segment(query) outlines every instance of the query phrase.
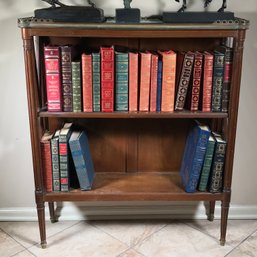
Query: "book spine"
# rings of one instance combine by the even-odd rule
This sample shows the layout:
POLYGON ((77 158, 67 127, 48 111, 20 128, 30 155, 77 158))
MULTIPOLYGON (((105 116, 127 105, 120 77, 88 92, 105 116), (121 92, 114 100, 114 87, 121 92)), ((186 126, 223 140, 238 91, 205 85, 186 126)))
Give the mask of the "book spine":
POLYGON ((213 69, 213 55, 211 54, 206 54, 205 52, 204 61, 204 74, 203 83, 202 110, 204 112, 210 112, 211 110, 212 91, 212 87, 213 69))
POLYGON ((151 63, 151 73, 150 90, 150 112, 156 112, 157 108, 157 82, 158 64, 158 56, 153 54, 152 56, 151 63))
POLYGON ((203 167, 202 170, 200 178, 199 186, 198 187, 199 191, 205 191, 207 187, 209 177, 212 163, 213 156, 215 145, 215 141, 209 141, 208 144, 206 152, 204 159, 203 167))
POLYGON ((216 142, 215 150, 214 153, 212 166, 211 170, 209 188, 209 192, 214 193, 218 193, 222 191, 223 177, 223 173, 225 157, 226 149, 226 142, 216 142))
POLYGON ((189 83, 191 76, 194 59, 194 54, 192 53, 186 53, 184 58, 183 65, 179 82, 178 89, 175 106, 175 110, 183 110, 184 108, 186 98, 188 89, 189 83))
POLYGON ((157 83, 157 96, 156 111, 159 112, 161 111, 161 107, 162 91, 162 60, 158 60, 158 66, 157 83))
POLYGON ((82 54, 81 60, 82 64, 82 85, 83 105, 83 111, 86 112, 93 112, 93 94, 92 90, 93 90, 92 71, 92 55, 90 54, 82 54))
POLYGON ((214 55, 213 75, 212 95, 212 111, 215 112, 219 112, 221 111, 222 103, 222 90, 224 71, 224 54, 219 52, 215 52, 214 55))
POLYGON ((129 111, 138 111, 138 53, 134 53, 130 52, 129 55, 129 111))
POLYGON ((231 48, 226 48, 225 55, 225 63, 223 83, 222 90, 222 112, 228 112, 229 102, 230 95, 230 91, 232 72, 233 53, 233 49, 231 48))
POLYGON ((176 53, 172 51, 167 51, 169 52, 162 52, 163 64, 162 85, 162 94, 161 111, 164 112, 170 112, 174 111, 175 88, 176 67, 176 53))
POLYGON ((70 187, 69 174, 69 158, 68 153, 67 136, 65 135, 60 135, 59 140, 59 151, 60 169, 60 181, 61 191, 67 192, 67 190, 68 192, 70 187))
POLYGON ((53 186, 53 191, 60 191, 60 174, 59 157, 59 139, 58 137, 51 139, 51 144, 52 162, 52 168, 53 186))
POLYGON ((101 104, 102 112, 113 112, 114 110, 114 48, 112 47, 102 47, 100 48, 101 56, 101 95, 102 99, 101 100, 101 104))
POLYGON ((200 90, 201 84, 202 69, 202 65, 203 57, 201 53, 196 53, 195 56, 194 68, 193 75, 192 89, 191 104, 191 111, 198 111, 199 105, 200 90))
POLYGON ((61 46, 61 57, 62 77, 62 81, 63 107, 63 111, 66 112, 72 112, 73 110, 72 102, 73 104, 72 96, 72 68, 71 64, 72 60, 72 51, 73 51, 71 46, 61 46))
POLYGON ((100 112, 101 110, 101 86, 100 65, 100 53, 92 53, 92 69, 93 75, 92 73, 93 91, 93 111, 96 112, 100 112))
POLYGON ((116 79, 115 88, 115 110, 118 111, 128 111, 128 53, 120 53, 116 52, 115 55, 115 63, 116 67, 115 74, 116 79))
POLYGON ((81 112, 82 107, 81 94, 81 63, 79 62, 72 62, 72 92, 73 108, 73 112, 81 112))
POLYGON ((150 90, 151 62, 151 53, 140 53, 141 60, 140 63, 140 90, 139 95, 140 93, 139 100, 139 111, 149 111, 149 104, 150 94, 150 90))
POLYGON ((48 111, 62 111, 62 97, 61 83, 60 62, 60 52, 59 47, 44 46, 44 51, 45 70, 46 80, 47 101, 47 105, 48 111))

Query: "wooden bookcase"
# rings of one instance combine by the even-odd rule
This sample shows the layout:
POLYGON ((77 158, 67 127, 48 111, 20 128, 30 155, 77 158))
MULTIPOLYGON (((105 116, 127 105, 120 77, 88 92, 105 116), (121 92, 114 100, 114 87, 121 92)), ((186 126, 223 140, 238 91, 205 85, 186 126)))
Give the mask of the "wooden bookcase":
POLYGON ((231 193, 231 186, 240 86, 244 40, 249 24, 247 20, 239 19, 231 23, 197 24, 174 24, 152 23, 128 24, 117 24, 110 22, 97 24, 63 23, 57 23, 29 18, 21 18, 19 24, 23 40, 28 104, 35 184, 35 194, 42 247, 46 247, 45 214, 45 202, 49 203, 51 220, 55 222, 54 202, 72 201, 209 201, 209 212, 208 219, 213 220, 215 201, 221 201, 222 205, 221 212, 220 241, 223 246, 225 242, 228 215, 231 193), (233 59, 232 82, 229 107, 228 113, 206 112, 194 112, 186 111, 166 113, 131 112, 97 113, 47 112, 45 107, 46 99, 43 65, 43 46, 46 42, 57 45, 72 44, 79 44, 85 49, 95 48, 104 45, 117 45, 139 50, 207 50, 212 50, 226 38, 233 38, 233 59), (74 122, 85 128, 88 132, 95 169, 97 173, 93 190, 89 191, 72 190, 68 192, 56 192, 46 193, 43 185, 40 146, 40 139, 45 129, 53 131, 61 126, 62 122, 74 122), (221 132, 227 141, 227 151, 225 165, 223 192, 215 194, 206 192, 186 193, 182 187, 179 175, 179 170, 188 130, 195 118, 210 125, 213 130, 221 132))

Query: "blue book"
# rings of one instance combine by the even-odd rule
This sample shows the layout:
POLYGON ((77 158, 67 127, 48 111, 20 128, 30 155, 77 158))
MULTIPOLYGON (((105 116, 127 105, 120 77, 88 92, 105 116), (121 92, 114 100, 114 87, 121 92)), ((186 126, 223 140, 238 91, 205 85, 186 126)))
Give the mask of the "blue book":
POLYGON ((156 111, 160 112, 161 110, 161 103, 162 87, 162 60, 160 60, 158 61, 158 65, 157 82, 157 100, 156 111))
POLYGON ((93 182, 95 175, 95 173, 92 159, 91 157, 89 144, 88 139, 85 132, 83 131, 73 131, 69 141, 69 144, 73 161, 78 178, 81 190, 90 190, 92 187, 93 182))
POLYGON ((208 126, 197 124, 190 131, 187 138, 183 157, 181 166, 180 173, 185 191, 190 193, 195 192, 197 187, 204 160, 205 155, 207 148, 209 137, 211 132, 208 126))

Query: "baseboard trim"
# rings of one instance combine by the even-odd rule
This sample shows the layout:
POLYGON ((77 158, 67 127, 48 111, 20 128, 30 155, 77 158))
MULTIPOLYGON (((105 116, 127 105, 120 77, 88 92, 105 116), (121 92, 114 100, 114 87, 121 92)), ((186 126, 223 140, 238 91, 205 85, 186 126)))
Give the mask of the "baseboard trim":
MULTIPOLYGON (((57 215, 59 216, 59 220, 95 220, 118 219, 195 219, 206 219, 206 209, 204 204, 191 204, 153 205, 132 205, 130 204, 118 206, 111 204, 99 206, 85 205, 78 205, 70 203, 62 206, 57 206, 57 215)), ((20 208, 0 208, 0 221, 37 221, 37 213, 35 207, 20 208)), ((229 219, 257 219, 257 205, 230 205, 229 219)), ((221 208, 220 204, 216 204, 215 213, 215 219, 220 219, 220 214, 221 208)), ((46 220, 49 220, 49 212, 47 207, 46 210, 46 220)))

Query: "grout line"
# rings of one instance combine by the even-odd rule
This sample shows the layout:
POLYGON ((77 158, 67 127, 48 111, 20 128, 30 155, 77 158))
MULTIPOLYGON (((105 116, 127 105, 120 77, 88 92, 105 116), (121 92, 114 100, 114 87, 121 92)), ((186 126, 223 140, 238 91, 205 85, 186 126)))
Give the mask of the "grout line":
POLYGON ((130 247, 115 257, 120 257, 125 253, 130 250, 132 250, 139 254, 143 257, 148 257, 146 256, 140 252, 139 252, 132 247, 134 246, 132 246, 130 247))

